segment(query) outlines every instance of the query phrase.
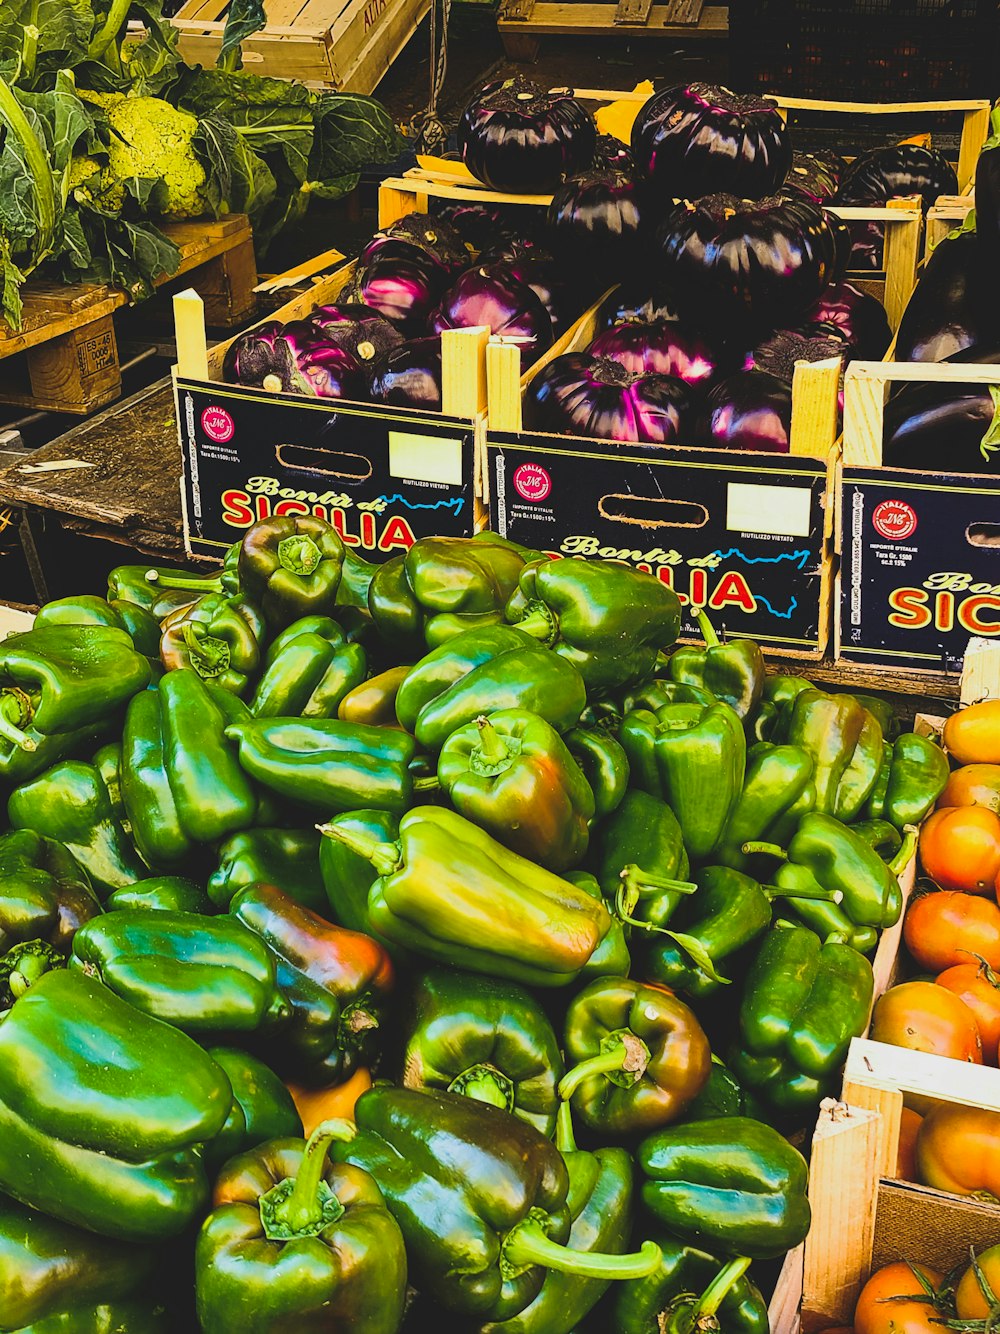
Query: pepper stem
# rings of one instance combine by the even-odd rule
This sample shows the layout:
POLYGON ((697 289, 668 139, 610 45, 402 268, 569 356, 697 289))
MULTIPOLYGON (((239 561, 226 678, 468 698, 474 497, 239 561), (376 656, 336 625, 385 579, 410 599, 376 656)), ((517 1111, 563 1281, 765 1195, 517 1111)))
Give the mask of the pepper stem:
POLYGON ((552 643, 558 635, 558 627, 551 612, 541 602, 528 603, 524 617, 515 623, 515 628, 545 643, 552 643))
POLYGON ((762 886, 761 887, 765 895, 770 899, 778 898, 829 902, 835 904, 840 904, 843 900, 843 892, 838 890, 825 890, 818 886, 814 889, 790 890, 775 886, 762 886))
POLYGON ((480 772, 496 773, 509 766, 510 758, 510 751, 504 740, 485 715, 481 715, 475 720, 479 733, 478 757, 481 762, 479 768, 480 772))
POLYGON ((911 826, 907 826, 904 830, 904 837, 899 849, 887 864, 888 868, 892 874, 898 876, 912 858, 916 850, 918 837, 917 830, 911 826))
POLYGON ((515 1104, 513 1083, 507 1075, 497 1068, 486 1063, 480 1063, 466 1069, 448 1084, 447 1092, 462 1095, 512 1113, 515 1104))
POLYGON ((34 752, 37 748, 36 742, 24 732, 19 724, 31 724, 32 710, 29 698, 23 691, 14 688, 0 691, 0 737, 25 752, 34 752), (17 711, 17 722, 9 716, 8 707, 11 703, 17 711))
POLYGON ((622 1255, 576 1251, 553 1241, 546 1235, 543 1225, 544 1214, 537 1210, 533 1210, 506 1235, 501 1250, 501 1273, 513 1277, 536 1265, 560 1272, 599 1279, 638 1279, 652 1274, 662 1262, 662 1251, 655 1242, 645 1241, 638 1253, 622 1255))
MULTIPOLYGON (((629 910, 628 891, 624 883, 617 891, 615 902, 615 916, 623 923, 647 932, 665 935, 688 954, 698 968, 717 984, 729 985, 731 981, 718 973, 711 957, 700 940, 692 935, 672 931, 665 927, 635 918, 629 910)), ((681 892, 692 892, 690 889, 681 892)))
POLYGON ((621 870, 620 877, 628 892, 634 894, 639 898, 648 897, 667 891, 688 895, 695 893, 699 887, 693 882, 648 873, 635 864, 628 864, 621 870))
POLYGON ((322 835, 339 841, 351 851, 372 864, 382 877, 395 873, 402 865, 401 844, 381 842, 373 836, 358 830, 350 830, 331 824, 315 826, 322 835))
POLYGON ((414 793, 432 791, 439 791, 441 787, 440 780, 434 775, 426 775, 413 780, 412 787, 414 793))
POLYGON ((205 577, 177 575, 152 568, 146 570, 145 578, 147 582, 161 588, 185 591, 218 592, 223 591, 223 587, 221 577, 205 577))
POLYGON ((700 609, 696 614, 696 619, 704 641, 707 648, 715 647, 719 645, 719 638, 704 609, 700 609))
POLYGON ((567 1102, 586 1079, 601 1075, 607 1076, 612 1082, 624 1087, 631 1087, 644 1075, 652 1056, 647 1045, 630 1030, 622 1030, 608 1035, 602 1042, 599 1054, 580 1062, 564 1075, 557 1088, 559 1098, 567 1102))
POLYGON ((747 855, 756 854, 773 856, 783 861, 788 861, 787 851, 774 843, 759 841, 752 841, 742 844, 742 852, 747 855))
POLYGON ((329 1144, 336 1141, 348 1142, 356 1136, 357 1128, 352 1122, 341 1119, 332 1119, 320 1123, 309 1137, 298 1173, 294 1178, 286 1179, 260 1197, 261 1218, 265 1234, 270 1240, 290 1240, 317 1235, 344 1213, 344 1207, 324 1179, 329 1144))
POLYGON ((307 536, 299 534, 280 540, 277 546, 278 561, 282 568, 302 577, 311 575, 319 565, 322 558, 319 547, 313 539, 307 536))
POLYGON ((721 1328, 718 1321, 714 1319, 724 1299, 749 1268, 752 1261, 747 1257, 737 1257, 729 1262, 715 1277, 700 1297, 695 1294, 682 1294, 669 1310, 665 1327, 667 1334, 696 1334, 696 1331, 721 1328))
POLYGON ((567 1101, 561 1101, 558 1108, 555 1133, 555 1143, 559 1152, 564 1155, 576 1152, 578 1147, 573 1126, 571 1104, 567 1101))

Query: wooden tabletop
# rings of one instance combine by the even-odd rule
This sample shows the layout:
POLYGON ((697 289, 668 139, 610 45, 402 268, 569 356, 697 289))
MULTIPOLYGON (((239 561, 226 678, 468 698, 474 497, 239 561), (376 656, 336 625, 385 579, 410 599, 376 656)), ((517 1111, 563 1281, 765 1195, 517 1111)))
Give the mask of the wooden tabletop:
POLYGON ((171 382, 165 378, 113 406, 0 472, 0 502, 44 510, 59 517, 68 527, 175 561, 183 556, 180 480, 181 465, 171 382))

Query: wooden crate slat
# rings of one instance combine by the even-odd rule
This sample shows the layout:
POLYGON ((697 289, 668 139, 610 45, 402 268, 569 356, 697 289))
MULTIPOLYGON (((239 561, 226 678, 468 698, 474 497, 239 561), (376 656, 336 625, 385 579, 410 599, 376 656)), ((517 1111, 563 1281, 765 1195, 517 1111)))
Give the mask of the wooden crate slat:
MULTIPOLYGON (((320 41, 326 36, 326 29, 319 28, 312 30, 298 25, 271 24, 244 41, 243 48, 244 56, 253 43, 258 42, 266 43, 300 38, 306 41, 320 41)), ((218 47, 226 26, 225 21, 210 21, 178 24, 175 19, 175 25, 181 29, 182 39, 186 36, 202 36, 213 39, 218 47)))
POLYGON ((190 0, 179 10, 173 21, 179 24, 193 19, 216 20, 228 9, 229 0, 190 0))
MULTIPOLYGON (((622 25, 646 25, 652 5, 652 0, 618 0, 615 15, 615 23, 622 25)), ((673 11, 675 4, 667 6, 673 11)))
POLYGON ((368 94, 374 89, 410 39, 430 7, 430 0, 369 0, 369 4, 338 40, 331 37, 330 56, 331 68, 339 87, 347 91, 368 94))
POLYGON ((303 17, 303 11, 306 6, 307 0, 264 0, 264 6, 268 19, 268 25, 295 27, 297 21, 303 17))
MULTIPOLYGON (((620 32, 620 25, 615 23, 617 5, 594 3, 558 3, 538 1, 528 19, 501 18, 498 25, 502 35, 507 32, 537 35, 579 35, 582 29, 612 35, 620 32)), ((679 23, 670 19, 671 8, 670 4, 653 4, 643 33, 650 36, 725 39, 728 34, 728 7, 706 5, 697 24, 679 23)))

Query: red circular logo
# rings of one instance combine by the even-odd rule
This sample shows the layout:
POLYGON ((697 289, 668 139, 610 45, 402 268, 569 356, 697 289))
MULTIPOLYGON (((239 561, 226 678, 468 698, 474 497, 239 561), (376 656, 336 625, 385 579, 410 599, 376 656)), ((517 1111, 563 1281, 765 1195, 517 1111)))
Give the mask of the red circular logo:
POLYGON ((518 466, 513 475, 513 484, 519 495, 529 501, 538 502, 547 498, 553 489, 550 475, 544 467, 535 463, 525 463, 518 466))
POLYGON ((212 406, 203 410, 201 417, 201 425, 206 435, 214 442, 223 443, 230 440, 233 436, 235 431, 235 422, 227 410, 217 406, 212 406))
POLYGON ((917 515, 911 506, 902 500, 890 499, 878 504, 872 513, 872 523, 877 533, 885 539, 894 540, 905 540, 915 532, 917 525, 917 515))

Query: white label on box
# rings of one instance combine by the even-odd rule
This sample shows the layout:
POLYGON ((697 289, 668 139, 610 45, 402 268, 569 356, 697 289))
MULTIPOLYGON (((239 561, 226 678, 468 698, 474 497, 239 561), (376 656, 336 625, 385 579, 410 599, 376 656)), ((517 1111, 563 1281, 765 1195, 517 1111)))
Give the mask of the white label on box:
POLYGON ((409 480, 441 483, 457 486, 462 485, 462 440, 458 439, 430 437, 413 433, 389 431, 389 471, 391 476, 409 480))
POLYGON ((727 488, 727 512, 726 525, 729 530, 795 537, 808 537, 810 532, 811 490, 807 487, 791 487, 731 482, 727 488))

